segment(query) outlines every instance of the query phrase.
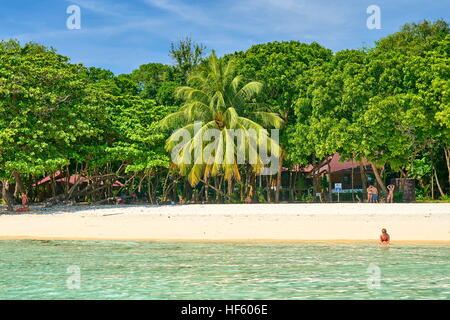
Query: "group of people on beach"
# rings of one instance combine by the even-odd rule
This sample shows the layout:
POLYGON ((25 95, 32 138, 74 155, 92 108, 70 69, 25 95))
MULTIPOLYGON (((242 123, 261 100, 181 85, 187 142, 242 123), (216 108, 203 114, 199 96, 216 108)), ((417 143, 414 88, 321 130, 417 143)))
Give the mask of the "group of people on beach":
MULTIPOLYGON (((378 190, 375 186, 371 185, 367 188, 368 195, 368 199, 370 203, 374 203, 378 201, 378 190)), ((384 227, 380 236, 379 244, 387 247, 390 243, 390 236, 384 227)), ((28 202, 28 197, 24 192, 21 196, 22 204, 22 208, 16 209, 16 211, 22 212, 29 211, 28 202)), ((393 202, 393 192, 395 188, 394 184, 388 186, 389 194, 386 202, 393 202)), ((125 204, 125 199, 121 198, 117 198, 120 200, 115 204, 125 204)), ((251 203, 251 198, 247 196, 246 203, 251 203)), ((136 194, 132 194, 132 198, 136 198, 136 194)), ((185 203, 180 203, 183 204, 185 203)))
POLYGON ((371 185, 367 188, 368 202, 371 203, 385 202, 389 203, 393 203, 394 197, 394 192, 395 186, 391 184, 387 186, 388 191, 388 195, 386 199, 384 197, 379 200, 378 199, 378 190, 375 186, 371 185))

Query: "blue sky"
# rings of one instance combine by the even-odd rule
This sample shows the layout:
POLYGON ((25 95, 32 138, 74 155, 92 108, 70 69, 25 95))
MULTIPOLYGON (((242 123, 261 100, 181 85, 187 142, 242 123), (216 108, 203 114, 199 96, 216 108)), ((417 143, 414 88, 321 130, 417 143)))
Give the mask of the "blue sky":
POLYGON ((117 74, 130 72, 142 64, 151 62, 172 63, 168 53, 170 44, 187 36, 206 45, 208 49, 215 49, 219 55, 247 49, 254 44, 273 41, 296 40, 308 43, 315 41, 335 51, 373 45, 374 41, 396 31, 405 23, 442 18, 449 21, 450 0, 235 0, 68 0, 0 0, 0 40, 14 38, 23 42, 32 41, 56 48, 59 53, 70 57, 73 62, 82 62, 86 65, 110 69, 117 74), (378 5, 381 10, 381 29, 370 30, 365 26, 368 15, 365 11, 369 5, 378 5), (67 30, 66 21, 69 16, 66 12, 67 7, 74 4, 81 8, 81 30, 67 30))

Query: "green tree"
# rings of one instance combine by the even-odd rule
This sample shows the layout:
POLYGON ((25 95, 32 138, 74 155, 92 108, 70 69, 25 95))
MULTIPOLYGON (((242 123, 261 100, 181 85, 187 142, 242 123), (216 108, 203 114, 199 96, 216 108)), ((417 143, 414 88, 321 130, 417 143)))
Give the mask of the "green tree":
POLYGON ((90 126, 91 115, 99 111, 84 104, 84 98, 86 82, 83 73, 84 68, 80 65, 70 64, 67 57, 61 56, 54 51, 33 43, 28 43, 22 46, 17 41, 0 42, 0 175, 5 186, 7 180, 14 180, 16 187, 16 192, 25 192, 24 179, 55 171, 65 166, 69 163, 68 155, 81 137, 91 137, 96 134, 96 130, 90 126))
POLYGON ((293 122, 290 118, 294 115, 294 106, 299 96, 302 84, 299 80, 306 71, 317 66, 321 65, 325 62, 330 60, 332 56, 332 51, 323 47, 316 43, 306 44, 295 41, 285 42, 274 42, 256 45, 244 52, 237 53, 226 58, 236 57, 240 73, 247 79, 254 79, 265 84, 260 100, 265 102, 269 111, 279 114, 286 124, 286 130, 282 130, 280 138, 282 151, 279 163, 275 201, 278 201, 281 188, 281 177, 283 162, 286 157, 288 161, 292 160, 290 156, 291 153, 288 132, 292 132, 293 128, 290 127, 293 122))
POLYGON ((175 62, 175 68, 177 72, 175 81, 185 84, 187 81, 190 72, 204 60, 205 50, 206 52, 206 47, 202 44, 195 43, 190 37, 186 37, 176 43, 171 43, 170 52, 170 56, 175 62))
POLYGON ((143 98, 155 99, 158 91, 161 86, 168 81, 173 81, 175 71, 173 67, 166 65, 158 63, 147 63, 149 64, 144 64, 130 74, 131 79, 137 83, 140 93, 143 98))
MULTIPOLYGON (((177 112, 166 117, 161 123, 163 127, 176 129, 166 142, 166 148, 170 153, 175 148, 179 140, 178 133, 182 130, 187 130, 190 134, 191 138, 182 145, 176 154, 177 158, 177 165, 181 174, 188 177, 189 182, 194 186, 203 179, 204 180, 223 172, 225 178, 229 184, 228 190, 230 194, 232 179, 241 180, 238 166, 238 157, 254 146, 249 141, 250 129, 255 130, 260 137, 254 142, 258 145, 265 138, 270 141, 268 146, 277 157, 277 143, 270 138, 264 127, 280 128, 283 121, 274 113, 263 111, 256 111, 257 105, 254 98, 262 93, 263 85, 259 82, 243 82, 243 77, 236 74, 236 64, 233 59, 226 63, 222 60, 217 58, 213 51, 205 64, 198 68, 188 79, 190 87, 178 87, 177 92, 177 97, 185 101, 183 107, 177 112), (241 129, 245 134, 245 143, 240 146, 244 149, 238 149, 230 132, 231 129, 241 129), (210 144, 206 145, 203 141, 204 134, 211 129, 218 130, 219 134, 210 144), (246 110, 255 110, 254 115, 260 123, 240 115, 246 110), (225 161, 223 156, 228 153, 232 153, 232 161, 225 161), (210 151, 208 159, 202 159, 206 147, 210 151), (201 122, 201 128, 195 133, 195 125, 196 121, 201 122), (202 154, 198 155, 195 151, 196 146, 200 148, 202 154)), ((259 156, 255 164, 251 164, 257 174, 263 166, 263 161, 259 156)))

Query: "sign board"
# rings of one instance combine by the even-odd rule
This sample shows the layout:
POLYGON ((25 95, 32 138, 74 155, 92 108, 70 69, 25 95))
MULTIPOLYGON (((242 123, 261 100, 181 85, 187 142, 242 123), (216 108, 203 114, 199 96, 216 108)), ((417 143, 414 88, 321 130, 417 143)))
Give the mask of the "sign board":
POLYGON ((342 190, 342 183, 335 183, 335 192, 341 192, 342 190))
POLYGON ((332 193, 339 193, 337 192, 342 193, 361 193, 364 191, 361 189, 342 189, 339 191, 335 190, 337 189, 332 189, 332 193))

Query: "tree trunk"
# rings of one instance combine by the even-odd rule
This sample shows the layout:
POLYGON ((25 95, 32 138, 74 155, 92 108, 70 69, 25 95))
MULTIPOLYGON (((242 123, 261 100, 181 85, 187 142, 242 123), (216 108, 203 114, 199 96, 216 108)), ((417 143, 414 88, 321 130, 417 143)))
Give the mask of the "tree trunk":
POLYGON ((351 180, 352 198, 352 202, 354 202, 355 201, 354 196, 354 158, 352 158, 352 163, 351 180))
MULTIPOLYGON (((317 200, 317 195, 319 188, 317 180, 317 172, 316 174, 317 161, 315 157, 314 156, 313 163, 313 168, 311 172, 312 173, 313 183, 313 197, 315 203, 317 200)), ((320 165, 319 163, 319 167, 320 169, 320 165)))
POLYGON ((414 202, 416 198, 415 193, 415 179, 407 178, 405 178, 404 181, 403 201, 404 202, 414 202))
MULTIPOLYGON (((224 199, 227 198, 231 203, 232 199, 232 198, 217 188, 211 185, 208 186, 217 192, 217 193, 221 194, 221 197, 222 195, 224 199)), ((203 179, 202 181, 201 179, 200 181, 204 183, 203 179)))
POLYGON ((297 199, 297 186, 298 176, 298 172, 296 171, 294 172, 293 183, 293 200, 296 201, 297 199))
POLYGON ((83 183, 82 182, 82 179, 79 178, 74 181, 74 184, 69 190, 66 197, 65 196, 66 200, 67 200, 71 199, 76 190, 78 193, 79 191, 79 184, 83 183))
POLYGON ((245 179, 242 180, 246 182, 245 183, 244 188, 241 188, 241 192, 242 191, 244 195, 244 199, 246 199, 249 195, 249 187, 251 184, 251 174, 252 176, 251 167, 249 166, 246 167, 245 175, 245 179))
POLYGON ((13 175, 15 182, 15 188, 14 197, 18 197, 19 194, 23 194, 25 193, 25 189, 23 185, 20 173, 14 172, 13 171, 13 175))
POLYGON ((289 171, 289 201, 292 202, 294 198, 293 181, 293 175, 292 171, 289 171))
POLYGON ((67 198, 70 187, 69 182, 70 184, 70 177, 69 166, 67 166, 66 169, 66 176, 64 190, 65 198, 67 198))
POLYGON ((5 201, 7 206, 7 210, 10 211, 14 211, 13 206, 13 199, 10 193, 10 189, 9 191, 10 186, 9 182, 7 180, 3 180, 2 183, 2 197, 5 201))
POLYGON ((205 202, 208 203, 209 201, 209 197, 208 193, 209 187, 209 176, 207 177, 205 177, 205 202))
MULTIPOLYGON (((214 186, 216 189, 220 189, 219 178, 216 176, 215 175, 213 179, 214 181, 214 186)), ((220 193, 214 189, 212 190, 215 190, 215 201, 216 203, 220 203, 220 193)))
POLYGON ((266 181, 267 197, 267 202, 270 203, 271 201, 271 193, 270 195, 271 185, 269 180, 269 176, 267 174, 266 176, 266 181))
POLYGON ((56 187, 55 183, 54 174, 51 174, 51 186, 52 196, 53 198, 56 197, 56 187))
POLYGON ((227 180, 228 184, 228 197, 229 195, 230 199, 233 191, 233 187, 232 178, 231 178, 227 180))
POLYGON ((328 186, 329 192, 328 196, 330 204, 332 201, 332 189, 331 172, 331 168, 330 164, 331 160, 329 160, 327 165, 328 169, 328 186))
POLYGON ((280 155, 278 161, 278 165, 277 180, 275 196, 275 202, 278 203, 280 198, 281 185, 282 177, 282 167, 284 154, 281 150, 280 155))
POLYGON ((386 196, 388 195, 388 191, 381 177, 375 164, 376 163, 371 162, 371 165, 377 182, 381 188, 384 194, 384 196, 386 196))
POLYGON ((35 182, 32 175, 30 174, 29 173, 28 182, 27 191, 28 201, 33 201, 35 194, 34 190, 33 185, 35 182))
MULTIPOLYGON (((165 201, 166 201, 166 197, 168 192, 167 189, 168 188, 167 183, 169 178, 170 172, 168 169, 166 177, 162 185, 162 199, 160 200, 165 201)), ((169 187, 170 189, 170 186, 169 187)))
POLYGON ((149 203, 153 204, 152 193, 152 187, 151 178, 149 175, 147 178, 147 188, 148 198, 149 196, 148 201, 149 203))
POLYGON ((431 195, 433 201, 435 197, 434 196, 434 175, 432 175, 431 178, 431 195))
POLYGON ((448 171, 448 182, 450 187, 450 148, 446 147, 445 149, 444 147, 444 151, 446 159, 446 163, 448 171))
POLYGON ((364 167, 362 159, 360 161, 360 173, 362 185, 363 192, 362 193, 362 197, 363 197, 362 201, 364 202, 364 198, 365 200, 367 197, 367 178, 365 172, 365 167, 364 167))
POLYGON ((318 199, 321 203, 322 202, 321 193, 320 179, 320 175, 318 173, 314 172, 313 178, 313 182, 314 186, 313 185, 314 191, 314 197, 315 201, 317 201, 317 194, 319 198, 318 199))
POLYGON ((174 179, 172 185, 172 200, 175 204, 176 202, 177 204, 178 200, 177 185, 178 181, 177 179, 174 179))
POLYGON ((439 182, 439 181, 436 170, 434 168, 434 175, 436 182, 439 191, 442 198, 445 195, 443 191, 439 182))
POLYGON ((252 190, 253 192, 251 198, 252 196, 252 202, 256 202, 258 201, 257 192, 257 174, 252 172, 251 181, 252 190))

